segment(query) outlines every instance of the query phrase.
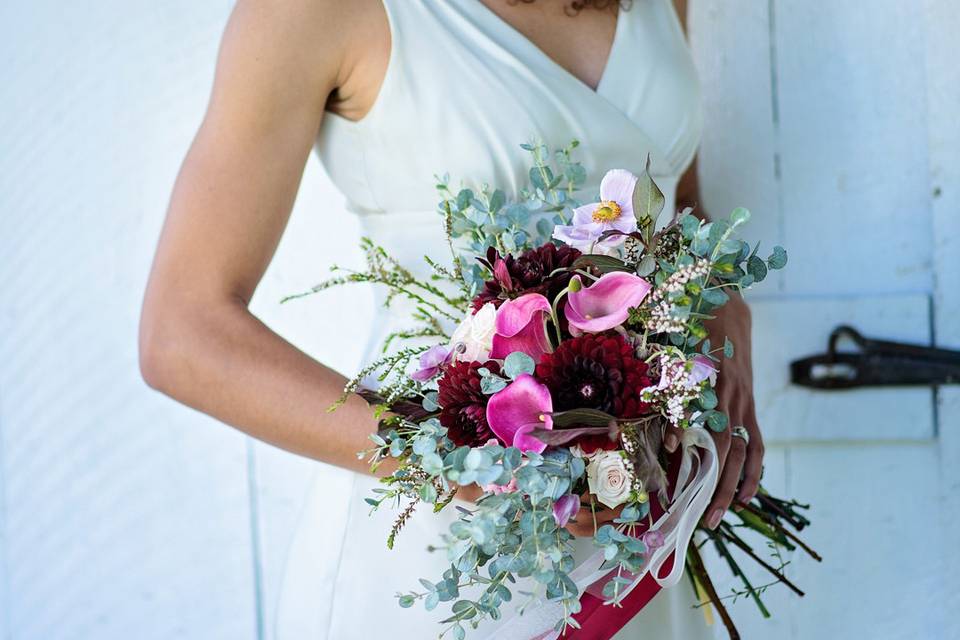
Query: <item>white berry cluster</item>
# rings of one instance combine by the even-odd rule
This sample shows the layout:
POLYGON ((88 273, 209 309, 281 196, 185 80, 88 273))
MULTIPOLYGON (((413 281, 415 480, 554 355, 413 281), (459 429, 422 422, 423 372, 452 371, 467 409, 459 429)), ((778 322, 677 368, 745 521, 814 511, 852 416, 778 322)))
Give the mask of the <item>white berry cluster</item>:
POLYGON ((710 269, 710 262, 705 259, 701 259, 694 263, 681 267, 667 278, 651 295, 651 306, 650 319, 648 325, 649 330, 655 333, 667 333, 682 332, 685 328, 685 320, 676 314, 676 307, 672 300, 675 295, 684 293, 686 286, 690 281, 708 276, 710 269))
POLYGON ((668 353, 662 353, 658 359, 660 374, 660 380, 657 385, 645 388, 641 391, 644 401, 658 404, 662 409, 663 414, 672 425, 678 426, 684 418, 686 406, 700 395, 700 384, 693 383, 690 378, 691 371, 685 360, 672 358, 668 353))

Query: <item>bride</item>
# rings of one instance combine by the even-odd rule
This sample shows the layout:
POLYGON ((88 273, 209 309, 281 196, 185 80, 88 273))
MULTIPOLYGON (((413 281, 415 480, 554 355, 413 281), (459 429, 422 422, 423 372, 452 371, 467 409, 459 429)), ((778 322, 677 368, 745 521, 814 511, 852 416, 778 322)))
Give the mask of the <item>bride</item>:
MULTIPOLYGON (((526 182, 519 143, 538 137, 553 148, 578 138, 587 175, 598 178, 607 167, 622 167, 640 173, 648 153, 670 209, 698 201, 694 162, 701 126, 698 83, 684 35, 685 2, 666 0, 295 0, 238 0, 224 35, 208 110, 177 179, 145 297, 140 330, 141 370, 149 385, 256 438, 301 455, 356 471, 347 513, 331 513, 319 486, 291 546, 277 628, 280 640, 424 639, 438 635, 440 613, 399 609, 393 595, 414 586, 417 576, 442 573, 444 554, 425 551, 449 524, 440 518, 415 518, 389 553, 382 541, 388 512, 369 518, 363 500, 376 481, 357 457, 377 423, 364 401, 354 396, 334 415, 326 411, 343 389, 344 377, 296 349, 250 313, 247 305, 283 233, 309 152, 314 148, 368 235, 407 262, 445 250, 432 175, 445 172, 517 192, 526 182)), ((729 336, 738 346, 735 359, 723 360, 721 406, 740 429, 715 435, 723 466, 719 485, 704 522, 714 528, 731 503, 750 500, 757 488, 764 449, 753 409, 748 308, 736 298, 710 326, 712 334, 729 336)), ((686 583, 661 594, 616 636, 695 639, 711 635, 686 583)), ((371 320, 371 346, 392 329, 394 317, 384 310, 371 320)), ((594 525, 570 525, 585 551, 594 525)), ((497 636, 493 620, 472 637, 497 636)), ((676 448, 676 434, 667 434, 666 448, 676 448)), ((617 513, 606 511, 597 520, 610 521, 617 513)))

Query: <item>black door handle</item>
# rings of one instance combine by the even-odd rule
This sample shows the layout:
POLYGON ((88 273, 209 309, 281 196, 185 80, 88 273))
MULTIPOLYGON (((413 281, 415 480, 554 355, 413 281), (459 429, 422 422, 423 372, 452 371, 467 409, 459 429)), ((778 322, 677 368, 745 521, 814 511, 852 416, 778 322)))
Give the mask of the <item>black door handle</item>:
POLYGON ((867 338, 850 326, 841 325, 831 332, 826 353, 795 360, 790 365, 792 383, 802 386, 819 389, 846 389, 864 386, 910 385, 936 385, 960 383, 960 351, 886 341, 867 338), (841 338, 848 338, 858 347, 857 351, 837 352, 837 345, 841 338))

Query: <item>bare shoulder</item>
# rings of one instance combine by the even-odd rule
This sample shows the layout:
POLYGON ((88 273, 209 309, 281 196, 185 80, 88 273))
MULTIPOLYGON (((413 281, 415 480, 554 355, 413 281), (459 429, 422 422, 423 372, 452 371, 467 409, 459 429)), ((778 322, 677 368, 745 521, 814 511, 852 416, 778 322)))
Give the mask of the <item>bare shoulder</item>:
POLYGON ((217 73, 233 71, 243 75, 262 89, 263 85, 323 108, 332 92, 357 83, 357 76, 376 68, 376 60, 382 55, 385 68, 389 53, 389 28, 381 0, 238 0, 225 30, 217 73))

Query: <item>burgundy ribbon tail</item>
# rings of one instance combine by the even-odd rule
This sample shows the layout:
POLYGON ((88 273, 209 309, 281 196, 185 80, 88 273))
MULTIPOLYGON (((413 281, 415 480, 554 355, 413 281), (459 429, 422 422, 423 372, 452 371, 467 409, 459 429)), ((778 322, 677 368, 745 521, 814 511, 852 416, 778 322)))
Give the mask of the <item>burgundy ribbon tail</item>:
MULTIPOLYGON (((649 572, 620 603, 620 605, 603 605, 604 599, 595 595, 612 576, 612 572, 584 591, 580 599, 581 611, 573 616, 580 625, 580 629, 569 628, 559 636, 563 640, 609 640, 642 610, 663 589, 649 572)), ((679 467, 679 456, 673 455, 668 465, 668 476, 671 487, 675 483, 679 467)), ((660 568, 659 575, 668 575, 676 561, 675 555, 671 555, 660 568)), ((650 504, 654 521, 664 514, 658 500, 652 498, 650 504)), ((632 535, 641 535, 648 527, 642 524, 632 535)))
POLYGON ((621 602, 621 606, 603 605, 603 599, 586 592, 581 598, 581 611, 573 617, 582 625, 580 629, 569 628, 561 637, 566 640, 609 640, 632 619, 660 592, 661 588, 651 574, 647 574, 641 581, 621 602))

